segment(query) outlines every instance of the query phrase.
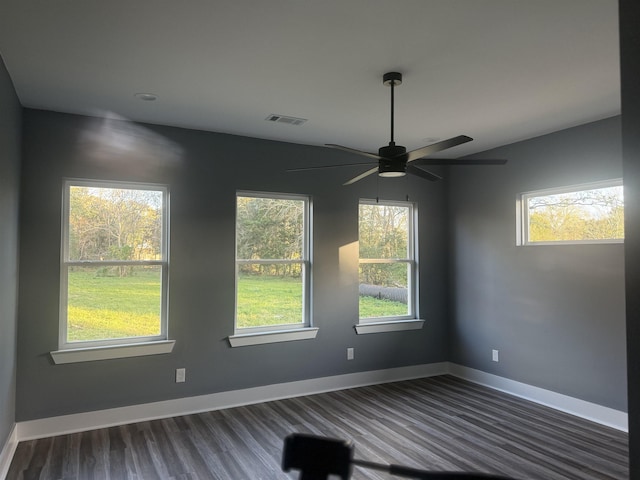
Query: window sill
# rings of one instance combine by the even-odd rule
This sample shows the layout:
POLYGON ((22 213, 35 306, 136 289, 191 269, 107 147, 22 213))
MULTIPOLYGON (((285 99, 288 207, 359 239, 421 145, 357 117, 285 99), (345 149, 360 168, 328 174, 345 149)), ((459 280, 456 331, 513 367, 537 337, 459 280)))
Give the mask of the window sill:
POLYGON ((102 360, 132 357, 171 353, 175 344, 175 340, 153 341, 152 342, 122 345, 115 345, 69 349, 55 351, 49 352, 55 364, 63 364, 102 360))
POLYGON ((263 333, 241 334, 233 335, 228 337, 231 347, 238 347, 263 344, 302 340, 311 339, 315 338, 319 329, 317 328, 302 328, 304 329, 287 330, 263 333))
POLYGON ((602 239, 600 240, 573 240, 551 241, 525 241, 517 244, 517 246, 531 247, 540 246, 567 246, 590 245, 597 245, 624 244, 624 239, 602 239))
POLYGON ((422 329, 425 320, 417 319, 413 319, 409 320, 402 320, 383 322, 360 323, 355 325, 356 334, 370 334, 387 332, 422 329))

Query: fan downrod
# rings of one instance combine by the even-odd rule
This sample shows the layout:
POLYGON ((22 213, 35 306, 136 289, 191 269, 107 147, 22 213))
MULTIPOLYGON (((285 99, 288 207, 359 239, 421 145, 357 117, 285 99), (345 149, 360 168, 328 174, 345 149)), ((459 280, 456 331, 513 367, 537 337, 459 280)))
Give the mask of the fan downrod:
POLYGON ((390 114, 391 112, 390 121, 390 138, 389 147, 395 146, 394 137, 394 86, 402 84, 402 77, 401 73, 397 72, 388 72, 383 75, 383 84, 391 87, 391 103, 390 114))
POLYGON ((388 72, 383 75, 383 84, 390 87, 390 140, 388 145, 379 148, 377 155, 369 152, 346 147, 334 144, 327 144, 327 146, 368 158, 370 163, 362 163, 334 165, 293 169, 290 171, 349 166, 372 165, 374 160, 378 165, 358 175, 343 184, 350 185, 376 173, 381 177, 399 177, 410 174, 432 181, 441 180, 440 176, 421 168, 430 165, 503 165, 507 160, 484 160, 446 159, 429 157, 434 153, 454 147, 473 140, 464 134, 444 140, 407 152, 407 148, 394 142, 394 112, 395 102, 394 93, 395 87, 401 85, 403 80, 401 72, 388 72))

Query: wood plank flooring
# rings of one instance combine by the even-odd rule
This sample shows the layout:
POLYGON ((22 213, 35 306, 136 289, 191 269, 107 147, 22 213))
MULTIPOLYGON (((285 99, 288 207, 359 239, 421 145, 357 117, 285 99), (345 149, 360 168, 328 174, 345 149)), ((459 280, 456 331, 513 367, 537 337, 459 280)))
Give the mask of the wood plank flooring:
MULTIPOLYGON (((356 458, 381 463, 391 463, 433 470, 460 470, 502 474, 523 480, 596 479, 628 479, 628 441, 625 433, 590 422, 450 376, 439 376, 270 402, 249 406, 139 423, 19 443, 8 474, 8 480, 99 479, 172 480, 217 479, 226 480, 299 478, 297 472, 283 473, 280 466, 284 436, 294 432, 309 433, 354 441, 356 458)), ((352 479, 382 479, 399 478, 356 467, 352 479)))

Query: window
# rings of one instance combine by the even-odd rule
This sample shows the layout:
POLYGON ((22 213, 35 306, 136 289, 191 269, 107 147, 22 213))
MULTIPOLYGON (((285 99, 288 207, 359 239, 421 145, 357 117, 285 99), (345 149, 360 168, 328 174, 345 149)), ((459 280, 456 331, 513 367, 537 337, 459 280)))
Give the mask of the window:
POLYGON ((521 195, 518 210, 520 216, 518 245, 546 244, 607 243, 623 242, 624 237, 624 201, 622 180, 607 181, 531 192, 521 195))
POLYGON ((167 339, 167 291, 168 269, 167 239, 168 215, 168 192, 163 186, 73 180, 65 182, 63 204, 61 291, 60 349, 75 349, 83 347, 136 344, 167 339))
POLYGON ((412 319, 416 318, 415 300, 416 284, 416 266, 414 240, 415 230, 414 205, 406 202, 379 202, 361 199, 359 207, 359 313, 360 323, 375 322, 383 322, 412 319))
POLYGON ((310 289, 309 232, 310 202, 307 197, 282 194, 238 193, 236 199, 236 299, 235 334, 256 334, 310 327, 310 314, 309 295, 310 289))

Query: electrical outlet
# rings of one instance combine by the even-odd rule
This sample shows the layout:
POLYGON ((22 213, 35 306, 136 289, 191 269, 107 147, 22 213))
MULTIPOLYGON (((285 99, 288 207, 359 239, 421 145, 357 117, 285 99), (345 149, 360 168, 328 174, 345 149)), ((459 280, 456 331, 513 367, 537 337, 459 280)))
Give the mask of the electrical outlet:
POLYGON ((181 383, 186 381, 186 369, 184 368, 178 368, 176 369, 175 382, 177 383, 181 383))
POLYGON ((492 352, 492 360, 495 362, 499 362, 499 350, 493 349, 492 352))
POLYGON ((348 349, 347 347, 347 360, 353 360, 354 358, 354 349, 353 347, 349 347, 348 349))

